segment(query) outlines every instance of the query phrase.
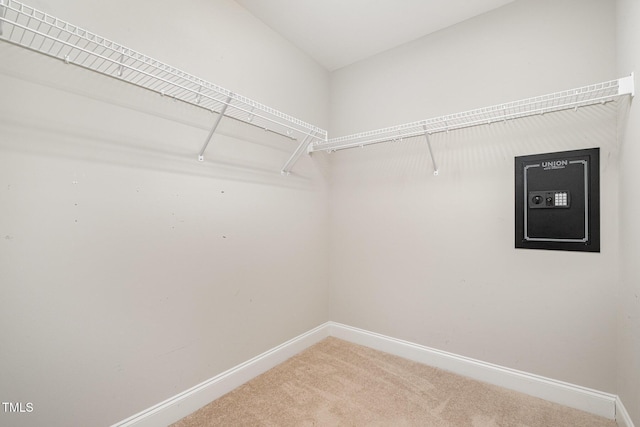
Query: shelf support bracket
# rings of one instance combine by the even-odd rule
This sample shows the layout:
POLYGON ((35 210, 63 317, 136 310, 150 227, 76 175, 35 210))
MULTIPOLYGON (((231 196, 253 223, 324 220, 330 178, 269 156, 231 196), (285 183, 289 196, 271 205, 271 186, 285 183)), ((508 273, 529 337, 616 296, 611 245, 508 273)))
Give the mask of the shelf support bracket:
POLYGON ((309 146, 313 140, 313 133, 306 135, 304 139, 300 143, 292 155, 282 168, 280 173, 284 175, 289 175, 293 167, 298 160, 302 155, 303 153, 307 152, 309 146))
POLYGON ((431 159, 434 171, 433 173, 436 177, 439 173, 439 171, 434 157, 432 148, 428 131, 426 131, 426 126, 424 126, 425 132, 424 134, 426 139, 427 144, 431 159))
POLYGON ((118 77, 122 77, 124 69, 124 51, 120 56, 118 69, 117 70, 117 75, 118 77))
POLYGON ((216 130, 221 120, 225 113, 227 108, 230 104, 231 100, 231 96, 228 96, 224 102, 223 106, 219 113, 213 126, 207 137, 198 157, 199 161, 204 161, 204 153, 216 130))

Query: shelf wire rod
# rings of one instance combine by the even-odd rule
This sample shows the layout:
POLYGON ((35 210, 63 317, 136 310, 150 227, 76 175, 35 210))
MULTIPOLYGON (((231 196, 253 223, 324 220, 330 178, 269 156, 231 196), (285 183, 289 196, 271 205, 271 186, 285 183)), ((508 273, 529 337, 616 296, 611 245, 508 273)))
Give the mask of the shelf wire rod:
MULTIPOLYGON (((38 46, 37 50, 41 50, 44 43, 46 39, 43 37, 39 47, 38 46)), ((45 22, 41 21, 40 21, 36 29, 36 30, 40 32, 41 30, 42 24, 45 22)))
POLYGON ((104 74, 112 75, 115 74, 121 79, 126 69, 126 65, 119 60, 120 53, 116 51, 112 51, 112 52, 109 58, 114 58, 112 57, 118 56, 118 64, 111 61, 106 61, 106 65, 104 69, 100 71, 104 74), (118 75, 118 71, 120 71, 120 75, 118 75))
POLYGON ((169 85, 164 82, 160 81, 153 84, 149 86, 150 89, 154 91, 159 92, 163 97, 168 95, 168 88, 172 87, 172 85, 169 85))
MULTIPOLYGON (((23 42, 25 35, 26 37, 27 32, 25 31, 24 30, 20 40, 20 44, 24 44, 23 42)), ((31 23, 32 19, 32 17, 28 17, 26 25, 26 27, 30 29, 29 24, 31 23)))
POLYGON ((0 0, 0 18, 2 18, 0 21, 0 36, 3 35, 3 28, 4 20, 6 13, 5 0, 0 0))
MULTIPOLYGON (((131 71, 127 76, 123 76, 123 79, 133 84, 148 88, 150 90, 155 90, 151 83, 148 83, 156 78, 150 74, 142 73, 140 69, 134 65, 127 68, 131 71)), ((159 81, 156 81, 156 85, 160 83, 159 81)))
MULTIPOLYGON (((108 70, 115 68, 113 62, 104 60, 102 60, 96 65, 92 65, 97 71, 98 72, 103 74, 107 74, 108 70)), ((109 74, 113 74, 113 70, 112 72, 109 72, 109 74)))
MULTIPOLYGON (((89 50, 89 43, 84 39, 79 36, 74 32, 71 37, 75 37, 78 39, 74 43, 76 49, 72 50, 72 53, 75 53, 75 57, 71 61, 71 62, 80 64, 80 61, 78 59, 82 54, 89 55, 88 51, 97 56, 100 56, 93 50, 89 50)), ((71 59, 71 52, 69 55, 71 59)))
POLYGON ((124 67, 122 76, 118 76, 118 78, 133 85, 143 87, 149 90, 154 91, 147 83, 151 78, 150 76, 146 76, 142 74, 137 70, 133 67, 124 67))
POLYGON ((47 54, 51 54, 51 52, 57 43, 54 41, 56 36, 53 35, 54 32, 61 33, 56 27, 49 26, 46 31, 47 37, 43 37, 43 42, 41 48, 36 50, 42 52, 47 52, 47 54))
POLYGON ((55 55, 56 57, 60 57, 61 54, 64 48, 73 48, 73 46, 69 41, 71 38, 71 34, 66 32, 62 29, 60 27, 60 32, 58 36, 54 40, 54 42, 58 42, 60 43, 60 47, 55 55), (63 41, 63 37, 67 37, 64 39, 63 41))
POLYGON ((204 159, 203 155, 215 132, 221 120, 224 115, 227 108, 230 104, 231 100, 231 95, 226 100, 220 112, 219 112, 215 122, 207 137, 207 138, 201 150, 200 151, 198 159, 202 162, 204 159))
MULTIPOLYGON (((105 46, 100 44, 96 44, 95 42, 91 42, 95 45, 95 51, 99 51, 99 55, 106 58, 109 58, 109 62, 112 62, 112 57, 113 51, 105 46)), ((96 58, 96 60, 101 59, 100 65, 99 65, 95 68, 100 68, 101 65, 108 60, 100 58, 96 58)))
POLYGON ((106 61, 100 65, 104 66, 97 72, 107 75, 115 75, 117 78, 122 79, 122 76, 118 76, 117 74, 119 66, 109 61, 106 61))
MULTIPOLYGON (((90 64, 84 66, 87 66, 85 67, 100 69, 100 67, 107 61, 97 56, 96 56, 90 64), (98 65, 95 65, 98 60, 101 60, 98 65)), ((100 55, 104 54, 106 49, 102 48, 100 55)), ((87 60, 91 59, 87 56, 87 60)))
POLYGON ((44 37, 47 38, 51 41, 51 44, 48 50, 47 49, 47 54, 54 56, 56 55, 52 53, 52 52, 58 42, 56 41, 59 40, 62 33, 62 31, 56 26, 51 26, 44 37), (53 30, 57 32, 57 34, 52 34, 53 30))
MULTIPOLYGON (((194 94, 195 91, 197 95, 197 92, 193 89, 188 88, 190 89, 182 88, 184 89, 179 89, 172 95, 173 97, 187 100, 190 94, 194 94)), ((193 101, 197 106, 198 102, 193 101)))
POLYGON ((12 25, 11 27, 11 31, 8 37, 6 38, 10 39, 13 39, 13 35, 16 29, 16 28, 17 27, 12 25))

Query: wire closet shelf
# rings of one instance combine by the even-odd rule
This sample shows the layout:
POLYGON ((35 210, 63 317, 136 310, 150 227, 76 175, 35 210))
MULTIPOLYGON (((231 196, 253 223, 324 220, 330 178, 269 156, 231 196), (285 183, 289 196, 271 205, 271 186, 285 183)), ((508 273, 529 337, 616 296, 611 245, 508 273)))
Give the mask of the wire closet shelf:
POLYGON ((427 137, 431 134, 474 126, 483 125, 551 112, 577 108, 611 101, 622 95, 633 95, 634 90, 633 75, 618 79, 522 100, 419 121, 330 139, 325 142, 319 142, 310 147, 310 151, 334 151, 390 141, 399 141, 403 139, 423 135, 427 137))
POLYGON ((223 116, 235 119, 294 140, 327 141, 327 131, 195 76, 93 33, 14 0, 0 0, 0 38, 8 42, 64 61, 132 84, 158 93, 162 96, 185 102, 223 116))
MULTIPOLYGON (((199 154, 199 160, 203 160, 203 155, 221 119, 227 117, 267 130, 298 142, 298 146, 280 171, 288 174, 304 152, 334 151, 424 135, 431 153, 430 134, 508 120, 607 102, 623 95, 634 95, 634 82, 633 75, 615 80, 522 100, 341 137, 328 139, 327 131, 221 87, 100 36, 14 0, 0 0, 0 38, 8 42, 120 80, 218 114, 214 124, 199 154)), ((437 167, 432 155, 434 170, 437 175, 437 167)))

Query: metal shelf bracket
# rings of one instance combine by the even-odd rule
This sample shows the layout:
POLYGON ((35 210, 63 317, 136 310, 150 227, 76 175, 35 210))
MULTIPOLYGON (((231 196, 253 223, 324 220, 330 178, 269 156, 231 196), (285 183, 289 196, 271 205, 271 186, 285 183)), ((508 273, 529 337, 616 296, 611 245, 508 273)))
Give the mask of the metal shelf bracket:
POLYGON ((117 71, 117 75, 118 77, 122 77, 124 68, 124 53, 122 53, 120 57, 119 64, 117 71))
POLYGON ((300 142, 298 146, 294 152, 282 168, 280 173, 284 175, 289 175, 293 167, 302 155, 303 153, 308 152, 308 148, 312 142, 314 137, 313 131, 310 135, 306 135, 304 139, 300 142))
POLYGON ((231 102, 231 96, 228 96, 225 101, 216 119, 212 128, 209 133, 201 150, 200 151, 198 159, 200 162, 204 161, 204 153, 216 130, 221 120, 225 113, 227 108, 231 102))
POLYGON ((426 129, 426 126, 424 126, 425 132, 424 134, 425 136, 433 167, 433 173, 434 177, 439 175, 439 171, 436 163, 431 144, 430 139, 429 133, 426 129))

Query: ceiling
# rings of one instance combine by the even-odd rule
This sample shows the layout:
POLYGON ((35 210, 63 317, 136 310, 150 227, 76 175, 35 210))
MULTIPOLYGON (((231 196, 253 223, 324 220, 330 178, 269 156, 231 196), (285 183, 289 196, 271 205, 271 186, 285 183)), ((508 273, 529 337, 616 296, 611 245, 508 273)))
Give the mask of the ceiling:
POLYGON ((481 14, 509 3, 515 0, 235 0, 241 5, 274 30, 307 53, 328 70, 332 71, 481 14))

